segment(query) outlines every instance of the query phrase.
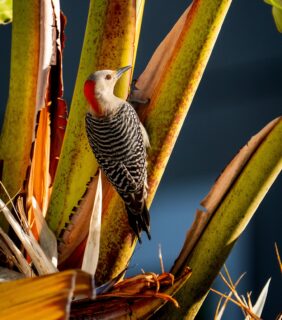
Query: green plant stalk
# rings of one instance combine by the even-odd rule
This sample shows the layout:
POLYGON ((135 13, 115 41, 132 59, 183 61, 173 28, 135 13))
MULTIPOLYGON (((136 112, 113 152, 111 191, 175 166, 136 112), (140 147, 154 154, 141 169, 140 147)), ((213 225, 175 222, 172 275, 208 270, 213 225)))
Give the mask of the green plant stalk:
POLYGON ((193 251, 187 263, 192 269, 192 275, 188 282, 184 285, 175 297, 180 304, 181 308, 177 310, 173 309, 168 305, 156 315, 156 319, 167 319, 167 314, 170 313, 170 319, 194 319, 205 298, 212 283, 216 277, 234 245, 246 227, 264 197, 282 169, 282 120, 280 120, 254 154, 233 186, 215 213, 206 229, 193 251))
POLYGON ((272 6, 272 13, 274 21, 276 25, 277 29, 281 34, 282 32, 282 2, 279 0, 264 0, 264 2, 272 6))
POLYGON ((30 161, 30 154, 33 132, 34 134, 34 123, 36 100, 38 67, 39 59, 39 42, 40 30, 39 26, 40 14, 39 1, 35 0, 26 1, 22 0, 17 0, 13 4, 12 44, 9 95, 0 141, 0 159, 3 160, 3 170, 2 181, 9 192, 10 196, 14 196, 22 187, 30 161))
MULTIPOLYGON (((125 0, 91 0, 90 4, 88 18, 78 74, 75 86, 67 128, 53 188, 52 195, 47 215, 47 220, 52 230, 59 236, 61 232, 69 221, 71 213, 85 193, 89 180, 96 174, 98 167, 97 162, 91 150, 86 136, 85 127, 85 116, 88 106, 85 98, 83 94, 83 85, 89 74, 97 70, 106 69, 116 69, 120 67, 132 64, 134 55, 135 19, 135 11, 134 2, 125 0)), ((116 87, 115 94, 126 99, 127 96, 130 78, 130 73, 122 77, 116 87)))
POLYGON ((139 38, 141 30, 143 18, 145 3, 146 0, 136 0, 136 30, 134 42, 134 50, 133 67, 132 76, 133 74, 134 68, 136 59, 139 41, 139 38))
POLYGON ((13 5, 12 0, 2 0, 0 3, 0 25, 2 24, 6 24, 11 22, 13 17, 13 5))
MULTIPOLYGON (((193 3, 186 20, 185 25, 168 66, 165 66, 165 71, 160 82, 152 95, 150 104, 148 108, 142 107, 141 117, 149 134, 151 146, 148 156, 148 178, 149 188, 147 204, 150 205, 152 201, 173 148, 202 76, 230 4, 232 0, 197 0, 193 3)), ((101 249, 96 277, 97 283, 103 283, 116 276, 125 269, 135 247, 131 230, 128 226, 126 213, 121 199, 116 195, 110 199, 107 212, 104 216, 102 228, 101 249)))

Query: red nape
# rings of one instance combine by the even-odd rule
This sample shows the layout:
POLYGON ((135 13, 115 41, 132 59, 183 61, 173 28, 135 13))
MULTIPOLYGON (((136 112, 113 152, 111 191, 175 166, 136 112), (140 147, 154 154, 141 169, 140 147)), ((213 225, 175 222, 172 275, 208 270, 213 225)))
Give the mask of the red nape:
POLYGON ((86 80, 85 84, 84 85, 84 94, 87 100, 90 104, 93 110, 96 114, 99 114, 100 112, 100 110, 98 102, 95 97, 94 93, 95 87, 95 82, 92 80, 86 80))

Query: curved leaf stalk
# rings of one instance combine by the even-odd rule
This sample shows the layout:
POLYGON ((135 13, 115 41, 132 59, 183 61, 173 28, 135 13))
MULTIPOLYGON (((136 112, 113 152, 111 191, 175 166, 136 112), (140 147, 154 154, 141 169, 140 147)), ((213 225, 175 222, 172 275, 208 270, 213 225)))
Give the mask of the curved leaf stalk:
MULTIPOLYGON (((83 94, 83 85, 90 73, 100 69, 116 69, 121 66, 133 64, 136 21, 136 12, 135 1, 119 0, 92 0, 90 3, 88 19, 77 79, 76 83, 65 137, 56 175, 51 199, 49 209, 47 215, 47 220, 50 226, 55 232, 58 237, 70 220, 70 216, 87 190, 87 185, 92 177, 96 174, 98 167, 97 163, 89 146, 85 131, 85 116, 88 106, 85 98, 83 94)), ((116 87, 116 94, 121 97, 125 98, 127 97, 130 78, 130 73, 127 73, 119 82, 116 87)))
POLYGON ((156 319, 166 319, 166 314, 170 313, 170 319, 194 319, 205 298, 212 283, 230 252, 233 246, 244 230, 261 202, 278 175, 282 169, 282 119, 280 118, 276 125, 255 152, 230 190, 212 217, 210 222, 186 262, 193 270, 192 276, 175 297, 182 307, 177 311, 173 310, 168 306, 156 314, 156 319))
MULTIPOLYGON (((0 142, 0 158, 3 162, 3 171, 2 180, 10 195, 14 196, 21 188, 26 175, 26 171, 30 163, 30 151, 34 130, 33 126, 36 103, 37 82, 39 55, 39 24, 40 14, 39 1, 35 0, 27 1, 18 0, 13 3, 12 47, 9 95, 0 142)), ((2 198, 6 199, 4 194, 2 198)))
MULTIPOLYGON (((206 66, 223 22, 232 0, 195 0, 192 4, 188 13, 181 33, 168 63, 162 75, 162 79, 156 85, 152 92, 150 104, 148 110, 144 110, 141 115, 144 119, 146 127, 150 136, 151 146, 149 157, 149 191, 148 202, 151 203, 156 191, 175 143, 193 99, 206 66)), ((141 87, 147 85, 145 80, 140 79, 140 83, 136 83, 141 87)))
MULTIPOLYGON (((139 111, 149 135, 151 143, 151 149, 149 150, 148 165, 149 177, 148 175, 149 189, 148 202, 150 206, 170 155, 201 78, 231 1, 227 0, 196 0, 181 18, 178 27, 178 34, 175 42, 175 33, 168 35, 164 42, 167 41, 166 47, 160 55, 158 51, 162 45, 154 53, 162 58, 153 57, 147 68, 138 80, 137 85, 141 92, 141 99, 150 98, 151 102, 148 107, 141 106, 139 111), (167 59, 166 65, 162 65, 162 59, 167 59), (153 65, 152 69, 156 73, 152 73, 150 64, 153 65), (170 56, 166 57, 169 51, 170 56)), ((103 220, 100 259, 96 275, 98 283, 104 282, 120 273, 126 266, 135 246, 135 238, 128 226, 125 210, 121 199, 116 195, 111 197, 103 220)))
POLYGON ((246 165, 260 145, 281 119, 277 118, 272 121, 258 133, 252 137, 244 147, 240 149, 240 150, 232 160, 226 167, 215 183, 206 197, 200 202, 204 210, 197 210, 195 219, 188 232, 182 249, 171 270, 174 275, 177 275, 183 271, 187 264, 187 259, 198 241, 209 222, 219 206, 246 165))

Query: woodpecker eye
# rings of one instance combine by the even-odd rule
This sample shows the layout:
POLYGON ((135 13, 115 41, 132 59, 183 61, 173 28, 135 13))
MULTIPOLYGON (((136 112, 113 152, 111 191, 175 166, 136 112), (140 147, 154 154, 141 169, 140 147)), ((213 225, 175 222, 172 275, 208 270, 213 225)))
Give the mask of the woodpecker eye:
POLYGON ((113 77, 109 74, 107 74, 105 78, 105 79, 109 80, 113 77))

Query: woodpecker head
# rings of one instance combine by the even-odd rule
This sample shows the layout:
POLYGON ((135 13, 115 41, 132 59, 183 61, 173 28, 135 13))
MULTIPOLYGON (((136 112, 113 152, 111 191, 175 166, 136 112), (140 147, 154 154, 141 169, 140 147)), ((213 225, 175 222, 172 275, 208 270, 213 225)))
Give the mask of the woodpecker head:
POLYGON ((115 85, 117 81, 122 75, 125 72, 131 68, 131 66, 126 66, 114 71, 112 70, 101 70, 91 74, 86 81, 84 85, 84 94, 86 98, 90 105, 90 112, 96 116, 104 116, 113 106, 116 98, 113 93, 115 85))

